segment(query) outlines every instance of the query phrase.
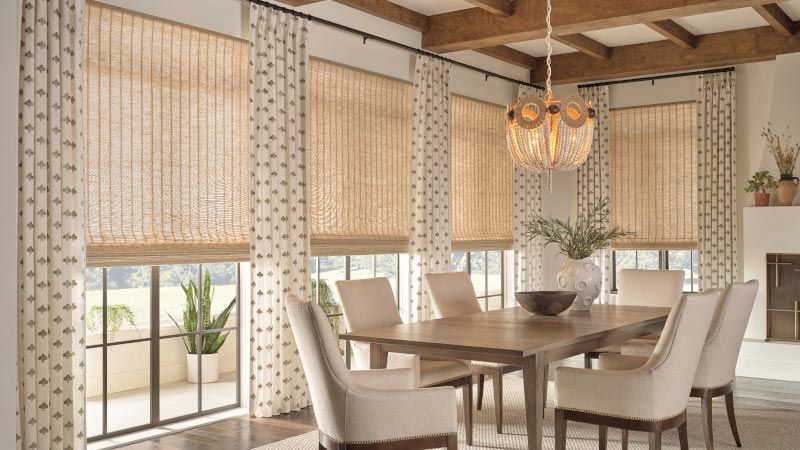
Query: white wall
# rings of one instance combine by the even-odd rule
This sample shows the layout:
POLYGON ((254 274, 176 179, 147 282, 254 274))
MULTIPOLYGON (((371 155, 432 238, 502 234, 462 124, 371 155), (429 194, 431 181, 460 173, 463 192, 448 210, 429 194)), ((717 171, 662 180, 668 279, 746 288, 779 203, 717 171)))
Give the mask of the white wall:
POLYGON ((0 171, 0 215, 0 284, 4 293, 0 296, 4 312, 0 317, 0 341, 6 361, 0 368, 0 406, 0 448, 14 448, 16 431, 16 361, 17 342, 16 327, 16 294, 17 196, 17 127, 19 40, 19 2, 12 0, 0 1, 0 60, 4 62, 0 67, 0 126, 1 146, 3 155, 0 171))

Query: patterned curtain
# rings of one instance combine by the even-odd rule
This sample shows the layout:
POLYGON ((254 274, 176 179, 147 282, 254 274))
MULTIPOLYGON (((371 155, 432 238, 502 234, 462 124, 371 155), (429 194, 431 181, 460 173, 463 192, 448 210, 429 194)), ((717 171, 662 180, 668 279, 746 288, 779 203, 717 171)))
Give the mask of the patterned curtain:
POLYGON ((60 449, 79 450, 85 448, 85 344, 83 271, 85 267, 83 193, 81 90, 82 74, 82 0, 27 0, 22 3, 19 102, 19 219, 17 307, 18 315, 18 424, 17 449, 60 449))
POLYGON ((411 183, 411 225, 409 243, 409 291, 410 295, 409 318, 411 322, 433 319, 434 315, 429 297, 423 286, 422 279, 425 273, 450 271, 451 251, 449 142, 449 100, 450 64, 441 60, 418 54, 416 61, 414 84, 411 161, 410 165, 411 183))
POLYGON ((736 73, 730 72, 697 76, 697 95, 698 155, 697 180, 699 264, 699 289, 721 289, 727 284, 736 280, 738 273, 737 259, 736 172, 736 73))
MULTIPOLYGON (((542 257, 543 245, 540 238, 529 240, 523 236, 524 230, 522 224, 532 216, 541 214, 542 195, 541 174, 526 170, 515 165, 514 170, 513 204, 514 226, 514 238, 515 291, 522 291, 539 290, 542 286, 542 257)), ((518 100, 537 93, 535 88, 525 85, 518 85, 518 100)))
POLYGON ((255 417, 267 417, 298 410, 310 404, 305 380, 284 304, 285 296, 290 292, 310 298, 310 280, 308 269, 310 251, 309 224, 307 220, 306 149, 306 83, 308 60, 306 49, 307 29, 305 20, 251 3, 250 16, 251 191, 252 224, 251 235, 251 277, 250 414, 255 417))
MULTIPOLYGON (((609 91, 608 86, 597 86, 578 89, 579 93, 585 100, 590 101, 597 113, 595 120, 595 131, 593 137, 593 145, 586 161, 577 171, 578 179, 578 214, 584 214, 592 206, 604 199, 610 202, 611 192, 611 167, 609 121, 609 91)), ((593 256, 595 262, 600 268, 603 274, 603 278, 599 302, 604 304, 610 303, 611 297, 612 271, 611 248, 596 252, 593 256)))

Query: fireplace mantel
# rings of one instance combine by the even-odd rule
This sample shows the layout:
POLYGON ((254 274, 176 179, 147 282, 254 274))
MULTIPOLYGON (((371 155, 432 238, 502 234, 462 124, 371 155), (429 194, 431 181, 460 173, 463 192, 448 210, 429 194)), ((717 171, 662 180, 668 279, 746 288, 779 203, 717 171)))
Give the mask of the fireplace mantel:
POLYGON ((759 283, 759 290, 745 336, 737 368, 737 375, 764 378, 800 381, 800 344, 775 341, 766 341, 767 332, 766 309, 766 292, 767 280, 766 257, 767 253, 800 254, 800 206, 787 207, 743 207, 742 256, 743 280, 757 279, 759 283))

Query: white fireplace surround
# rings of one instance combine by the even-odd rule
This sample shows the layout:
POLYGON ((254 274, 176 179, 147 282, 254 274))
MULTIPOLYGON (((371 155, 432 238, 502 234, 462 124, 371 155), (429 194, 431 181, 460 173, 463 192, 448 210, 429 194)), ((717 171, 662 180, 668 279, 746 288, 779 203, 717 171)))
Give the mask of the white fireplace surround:
POLYGON ((789 207, 745 207, 743 213, 743 280, 757 279, 759 283, 759 290, 747 329, 737 368, 737 374, 741 376, 800 381, 800 344, 775 341, 766 341, 766 288, 767 284, 766 257, 767 253, 793 253, 800 254, 800 205, 789 207))

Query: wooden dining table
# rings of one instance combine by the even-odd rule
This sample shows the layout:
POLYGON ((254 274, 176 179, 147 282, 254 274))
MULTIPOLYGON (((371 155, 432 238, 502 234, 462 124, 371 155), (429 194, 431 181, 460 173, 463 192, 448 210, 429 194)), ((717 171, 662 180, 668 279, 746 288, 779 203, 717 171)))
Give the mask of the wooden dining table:
POLYGON ((659 332, 664 327, 670 308, 611 305, 594 305, 589 312, 574 311, 555 316, 534 315, 519 307, 514 307, 460 316, 390 326, 339 335, 342 340, 366 342, 370 344, 370 364, 373 369, 385 368, 389 352, 416 354, 426 356, 501 363, 521 366, 524 386, 528 449, 541 450, 543 420, 541 412, 544 407, 542 391, 547 380, 546 368, 548 364, 635 338, 659 332))

